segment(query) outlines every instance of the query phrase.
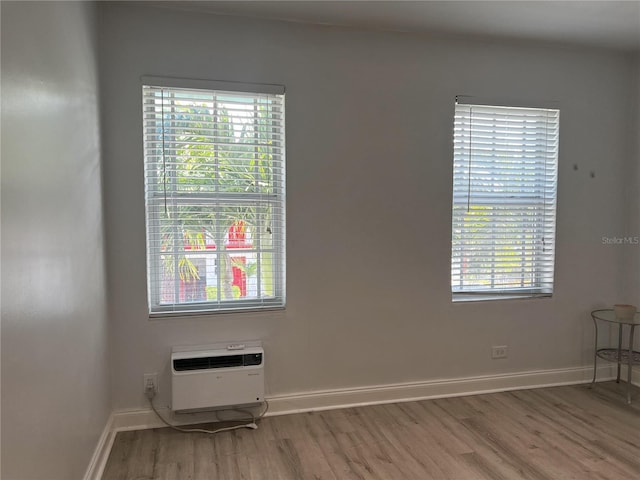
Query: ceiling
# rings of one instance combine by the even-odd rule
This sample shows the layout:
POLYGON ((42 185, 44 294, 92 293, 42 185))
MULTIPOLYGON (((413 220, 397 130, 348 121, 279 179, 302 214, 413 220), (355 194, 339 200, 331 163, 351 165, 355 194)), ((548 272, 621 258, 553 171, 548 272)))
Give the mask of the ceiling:
POLYGON ((510 39, 538 41, 569 45, 580 45, 634 51, 640 51, 640 0, 614 1, 433 1, 261 1, 183 1, 160 2, 163 7, 187 9, 210 13, 245 16, 310 23, 384 30, 510 39))

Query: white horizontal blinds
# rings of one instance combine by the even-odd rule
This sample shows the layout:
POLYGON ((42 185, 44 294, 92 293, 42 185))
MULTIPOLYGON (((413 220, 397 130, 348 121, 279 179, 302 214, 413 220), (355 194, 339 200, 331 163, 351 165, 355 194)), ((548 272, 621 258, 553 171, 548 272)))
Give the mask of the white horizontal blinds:
POLYGON ((506 294, 551 295, 553 288, 556 213, 559 110, 553 109, 525 108, 456 104, 454 131, 454 168, 452 240, 452 294, 506 294))
POLYGON ((285 204, 285 142, 284 95, 171 87, 143 86, 144 155, 145 159, 149 300, 151 313, 221 310, 284 306, 285 204))

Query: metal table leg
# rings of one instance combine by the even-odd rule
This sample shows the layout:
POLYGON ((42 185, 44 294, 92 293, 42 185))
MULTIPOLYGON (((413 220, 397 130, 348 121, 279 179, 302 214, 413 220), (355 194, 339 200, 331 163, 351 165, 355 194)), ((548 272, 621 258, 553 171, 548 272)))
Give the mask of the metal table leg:
POLYGON ((621 355, 622 349, 622 334, 623 336, 622 324, 619 324, 619 334, 618 349, 617 354, 618 352, 617 373, 617 377, 616 382, 618 383, 620 382, 621 372, 621 367, 622 359, 621 355))
POLYGON ((594 317, 593 319, 595 328, 595 338, 594 359, 594 366, 593 379, 591 383, 590 388, 594 388, 593 387, 596 381, 597 363, 598 340, 598 327, 597 322, 594 317))
POLYGON ((627 403, 631 404, 632 366, 633 366, 633 353, 634 333, 635 325, 631 325, 630 327, 629 350, 628 354, 627 391, 627 403))

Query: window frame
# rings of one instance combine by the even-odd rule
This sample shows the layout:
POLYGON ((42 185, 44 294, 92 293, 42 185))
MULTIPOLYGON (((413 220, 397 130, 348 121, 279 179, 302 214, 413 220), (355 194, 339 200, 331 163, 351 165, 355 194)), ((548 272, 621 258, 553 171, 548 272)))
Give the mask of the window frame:
MULTIPOLYGON (((286 140, 285 87, 280 85, 149 76, 143 76, 140 83, 142 105, 143 159, 145 182, 145 198, 147 297, 150 318, 158 317, 252 312, 284 309, 286 305, 286 140), (272 168, 279 170, 271 174, 273 193, 253 192, 231 192, 209 191, 191 192, 182 196, 193 201, 189 204, 198 206, 209 204, 234 206, 240 203, 261 208, 273 209, 280 214, 279 221, 273 221, 269 226, 275 242, 270 248, 255 247, 249 249, 241 247, 232 251, 214 246, 215 250, 194 250, 183 255, 198 258, 211 255, 215 258, 216 277, 220 276, 219 267, 220 254, 225 253, 231 258, 240 255, 270 253, 272 257, 272 274, 273 296, 263 297, 258 279, 257 298, 223 300, 219 293, 219 300, 201 301, 180 301, 179 294, 177 303, 161 304, 162 281, 156 280, 161 277, 162 262, 161 215, 154 212, 166 205, 167 195, 148 187, 149 181, 153 182, 155 161, 149 159, 147 144, 150 136, 147 132, 148 121, 146 117, 145 90, 148 89, 202 90, 213 95, 228 93, 235 95, 261 95, 278 96, 281 107, 281 144, 277 162, 273 161, 272 168)), ((169 190, 174 201, 182 195, 177 188, 169 190)), ((169 255, 178 255, 176 250, 169 255)), ((174 273, 174 282, 179 277, 174 273)), ((162 145, 163 155, 166 148, 162 145)), ((259 244, 259 232, 256 236, 259 244)))
MULTIPOLYGON (((534 106, 518 103, 509 105, 493 100, 485 101, 477 98, 458 96, 455 103, 453 141, 453 173, 450 287, 453 302, 552 297, 555 281, 555 248, 556 240, 560 113, 559 106, 555 103, 541 102, 534 106), (537 180, 532 184, 544 194, 524 192, 532 186, 517 185, 517 181, 509 185, 501 173, 495 176, 502 181, 503 192, 485 194, 482 199, 471 203, 474 178, 472 172, 474 168, 484 168, 484 173, 476 174, 476 181, 483 176, 492 176, 491 169, 495 168, 500 154, 491 152, 490 161, 472 153, 473 107, 488 109, 505 110, 505 114, 517 115, 518 110, 539 111, 541 116, 547 115, 546 125, 552 125, 551 140, 544 138, 544 151, 535 162, 534 169, 544 167, 544 180, 537 180), (521 243, 522 251, 542 240, 542 253, 513 255, 523 266, 520 276, 521 287, 502 286, 494 284, 501 265, 496 266, 495 246, 500 244, 500 229, 507 233, 509 227, 498 226, 498 232, 484 235, 491 241, 486 243, 493 252, 493 257, 487 262, 490 273, 483 273, 480 266, 478 276, 489 278, 491 285, 483 288, 477 284, 461 287, 465 275, 463 271, 464 257, 464 238, 456 241, 456 235, 464 235, 466 219, 460 216, 459 208, 465 205, 469 213, 472 205, 499 209, 487 216, 486 225, 500 224, 500 208, 504 212, 518 212, 521 231, 512 238, 523 238, 536 229, 535 238, 521 243), (457 150, 464 142, 468 142, 468 171, 464 174, 459 173, 461 163, 457 150), (469 108, 469 124, 467 132, 456 126, 463 108, 469 108), (525 263, 530 260, 527 255, 533 257, 530 275, 538 278, 532 281, 530 286, 526 285, 525 263), (540 215, 536 223, 526 226, 528 219, 525 213, 530 207, 534 217, 540 215), (468 191, 461 193, 462 188, 456 184, 462 181, 469 182, 468 191), (505 193, 510 188, 523 188, 519 196, 515 197, 513 192, 505 193), (548 209, 551 209, 551 218, 546 218, 548 209), (546 172, 550 162, 552 171, 546 172), (486 166, 492 162, 492 168, 486 166)), ((527 133, 522 133, 514 144, 524 152, 530 141, 526 139, 527 133)), ((493 152, 499 151, 495 133, 493 139, 489 141, 493 152)), ((527 165, 523 163, 522 169, 514 169, 515 174, 524 177, 527 165)), ((469 258, 477 262, 481 254, 474 257, 473 252, 469 258)), ((516 165, 515 154, 509 165, 516 165)))

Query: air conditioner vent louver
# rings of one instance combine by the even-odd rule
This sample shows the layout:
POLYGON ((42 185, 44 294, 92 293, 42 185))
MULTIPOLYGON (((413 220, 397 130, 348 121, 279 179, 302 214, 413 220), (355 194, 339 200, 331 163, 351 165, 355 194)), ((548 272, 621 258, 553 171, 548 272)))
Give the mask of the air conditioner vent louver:
POLYGON ((202 370, 209 369, 238 367, 252 365, 260 365, 262 362, 262 354, 249 354, 247 355, 240 355, 218 356, 195 358, 176 359, 173 363, 174 371, 202 370))

